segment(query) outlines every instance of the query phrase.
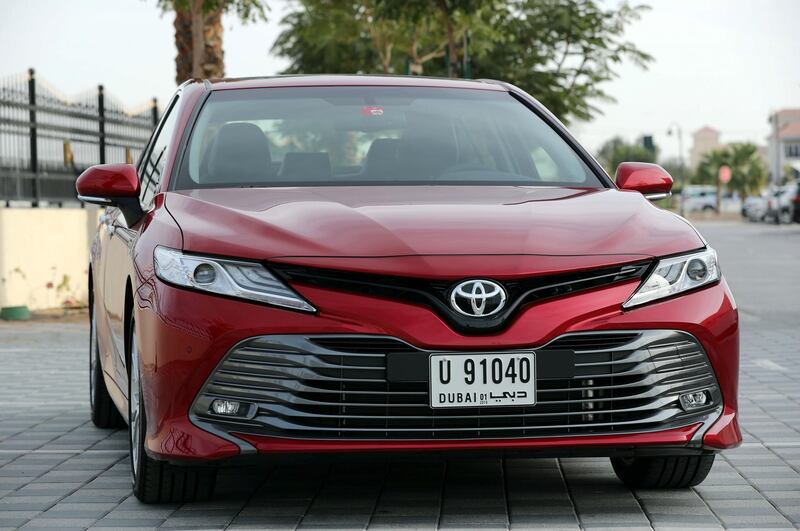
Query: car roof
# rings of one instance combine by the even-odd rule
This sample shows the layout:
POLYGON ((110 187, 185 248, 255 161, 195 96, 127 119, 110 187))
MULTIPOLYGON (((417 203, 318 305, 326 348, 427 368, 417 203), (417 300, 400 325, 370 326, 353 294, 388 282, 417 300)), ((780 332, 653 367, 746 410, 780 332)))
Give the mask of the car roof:
POLYGON ((379 75, 281 75, 277 76, 240 78, 206 79, 194 79, 188 83, 203 83, 206 89, 211 91, 279 87, 362 86, 428 87, 439 88, 453 88, 498 91, 509 91, 502 83, 491 80, 471 80, 413 76, 379 75))

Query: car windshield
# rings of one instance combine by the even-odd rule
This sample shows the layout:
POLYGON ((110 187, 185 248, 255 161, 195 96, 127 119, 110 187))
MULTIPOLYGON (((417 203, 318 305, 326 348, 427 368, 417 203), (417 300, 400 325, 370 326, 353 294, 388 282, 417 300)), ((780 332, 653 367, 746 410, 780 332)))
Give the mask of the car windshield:
POLYGON ((215 91, 209 96, 197 118, 174 188, 352 185, 445 184, 498 184, 588 187, 604 187, 601 181, 559 134, 527 107, 505 91, 411 87, 297 87, 215 91))

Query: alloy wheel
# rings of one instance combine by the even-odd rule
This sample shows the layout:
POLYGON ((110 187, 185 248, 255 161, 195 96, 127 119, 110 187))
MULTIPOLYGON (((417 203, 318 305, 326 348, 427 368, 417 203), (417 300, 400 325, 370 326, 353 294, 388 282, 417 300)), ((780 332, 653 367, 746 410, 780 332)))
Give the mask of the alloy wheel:
POLYGON ((140 367, 140 352, 136 334, 135 322, 131 322, 130 328, 129 387, 129 431, 131 474, 134 494, 140 501, 148 503, 177 502, 181 503, 208 499, 213 493, 216 481, 216 467, 174 466, 168 462, 154 460, 147 455, 144 448, 144 438, 146 427, 146 413, 144 409, 140 367))
POLYGON ((142 413, 139 365, 139 354, 134 325, 131 328, 130 385, 129 400, 129 422, 130 450, 132 474, 135 480, 141 458, 142 448, 141 440, 142 424, 142 413))

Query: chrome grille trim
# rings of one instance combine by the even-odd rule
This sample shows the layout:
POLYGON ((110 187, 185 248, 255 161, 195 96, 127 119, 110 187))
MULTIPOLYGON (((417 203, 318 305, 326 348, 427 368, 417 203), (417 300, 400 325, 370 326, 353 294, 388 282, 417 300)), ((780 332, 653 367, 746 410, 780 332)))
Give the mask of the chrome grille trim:
POLYGON ((429 440, 612 434, 672 428, 700 422, 721 405, 721 396, 713 371, 699 342, 688 333, 668 330, 569 333, 533 350, 564 350, 566 345, 575 348, 575 377, 537 380, 537 405, 439 410, 430 409, 427 382, 389 382, 386 378, 386 358, 396 352, 417 353, 426 358, 431 351, 420 349, 398 339, 381 336, 330 335, 326 336, 280 335, 251 338, 234 347, 212 373, 193 404, 192 417, 224 431, 290 438, 357 440, 429 440), (214 398, 232 399, 251 404, 247 418, 229 419, 210 414, 208 407, 214 398), (680 408, 677 398, 681 393, 708 389, 713 400, 707 407, 687 413, 680 408), (355 352, 346 352, 349 344, 355 352))
POLYGON ((454 310, 450 303, 450 292, 465 278, 438 279, 439 280, 322 268, 282 262, 271 262, 267 264, 273 272, 290 285, 297 283, 326 289, 407 302, 428 308, 436 313, 457 331, 469 335, 476 335, 499 331, 507 326, 521 309, 530 304, 591 289, 607 287, 622 282, 641 281, 654 263, 650 259, 633 263, 612 265, 585 270, 530 276, 513 279, 493 279, 502 285, 507 294, 507 302, 503 309, 494 315, 480 317, 468 316, 454 310))

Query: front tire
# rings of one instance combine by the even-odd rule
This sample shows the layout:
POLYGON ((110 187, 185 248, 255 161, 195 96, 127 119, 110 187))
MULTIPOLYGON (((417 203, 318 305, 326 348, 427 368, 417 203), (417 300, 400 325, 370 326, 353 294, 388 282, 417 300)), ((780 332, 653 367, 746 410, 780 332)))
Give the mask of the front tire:
POLYGON ((707 476, 711 469, 715 458, 715 454, 704 454, 700 455, 651 457, 619 458, 610 458, 613 468, 619 479, 629 487, 633 488, 654 489, 664 489, 687 488, 700 484, 707 476))
POLYGON ((92 304, 90 320, 90 336, 89 385, 91 420, 99 428, 121 428, 125 426, 124 420, 113 401, 107 389, 99 354, 99 349, 97 337, 97 325, 95 304, 92 304))
POLYGON ((130 326, 129 355, 129 434, 131 470, 134 496, 144 503, 178 503, 207 500, 213 493, 216 481, 216 469, 211 467, 179 466, 150 458, 145 450, 146 420, 139 366, 139 353, 135 330, 135 324, 132 318, 130 326))

